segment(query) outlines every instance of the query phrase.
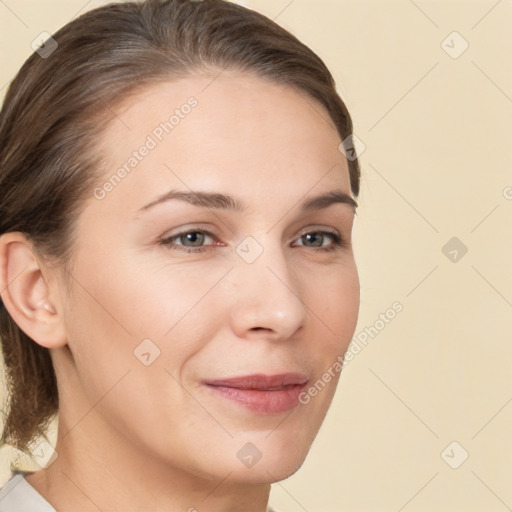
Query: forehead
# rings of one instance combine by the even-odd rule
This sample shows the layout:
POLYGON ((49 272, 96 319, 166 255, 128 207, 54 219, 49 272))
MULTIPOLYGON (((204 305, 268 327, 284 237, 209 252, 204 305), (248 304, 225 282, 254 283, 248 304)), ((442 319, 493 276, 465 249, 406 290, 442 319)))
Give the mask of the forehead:
MULTIPOLYGON (((283 184, 292 189, 302 181, 304 192, 322 177, 349 192, 348 166, 345 158, 338 148, 340 139, 336 129, 326 110, 320 103, 301 92, 240 71, 225 70, 221 73, 198 75, 171 82, 160 82, 129 98, 116 109, 116 117, 108 124, 98 139, 98 146, 105 160, 105 180, 123 166, 127 172, 122 184, 125 194, 134 193, 147 196, 177 183, 183 186, 217 189, 226 186, 238 191, 250 183, 252 193, 264 194, 283 184)), ((112 196, 118 193, 117 187, 112 196)))

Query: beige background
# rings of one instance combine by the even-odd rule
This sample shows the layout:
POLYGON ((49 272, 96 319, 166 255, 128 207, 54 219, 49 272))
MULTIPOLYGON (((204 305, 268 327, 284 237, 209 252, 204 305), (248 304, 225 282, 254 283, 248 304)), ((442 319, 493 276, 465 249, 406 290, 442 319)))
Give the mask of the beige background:
MULTIPOLYGON (((289 479, 273 486, 272 502, 281 511, 472 511, 499 512, 512 509, 512 388, 511 384, 512 350, 510 335, 512 319, 512 180, 510 151, 512 111, 511 25, 512 7, 511 1, 377 1, 250 0, 243 3, 275 19, 318 52, 332 70, 355 121, 355 132, 366 147, 361 156, 363 179, 354 241, 362 285, 361 313, 356 335, 373 325, 394 302, 400 302, 404 309, 364 346, 344 370, 336 398, 303 469, 289 479), (469 249, 464 256, 457 247, 441 248, 454 236, 469 249), (450 468, 460 463, 465 452, 470 455, 458 469, 450 468)), ((31 51, 30 44, 43 30, 52 33, 80 13, 107 2, 20 0, 0 1, 0 95, 31 51)), ((0 452, 0 484, 9 476, 8 463, 20 454, 5 446, 0 452)))

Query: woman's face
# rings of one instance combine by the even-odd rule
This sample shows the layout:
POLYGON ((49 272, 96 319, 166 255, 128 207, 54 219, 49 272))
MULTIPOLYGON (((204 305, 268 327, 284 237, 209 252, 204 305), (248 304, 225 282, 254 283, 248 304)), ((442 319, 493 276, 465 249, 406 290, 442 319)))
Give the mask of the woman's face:
POLYGON ((104 176, 78 219, 71 301, 63 301, 63 316, 72 358, 54 357, 61 396, 61 419, 72 429, 100 417, 102 427, 130 447, 161 463, 203 477, 256 482, 270 482, 291 475, 301 465, 330 405, 339 375, 339 362, 354 333, 359 305, 359 281, 350 241, 353 221, 347 160, 339 149, 340 139, 325 109, 314 100, 289 88, 245 74, 227 70, 216 78, 201 76, 155 85, 128 101, 99 138, 98 150, 104 155, 104 176), (321 200, 303 209, 312 198, 336 192, 336 200, 321 200), (93 407, 94 415, 82 416, 93 407), (335 243, 339 235, 346 245, 335 243))

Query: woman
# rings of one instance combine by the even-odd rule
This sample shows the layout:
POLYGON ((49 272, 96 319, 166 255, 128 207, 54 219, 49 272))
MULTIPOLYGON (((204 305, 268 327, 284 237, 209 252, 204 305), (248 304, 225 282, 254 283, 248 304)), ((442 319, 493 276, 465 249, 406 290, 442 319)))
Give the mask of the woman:
POLYGON ((221 0, 151 0, 108 5, 89 12, 62 28, 28 59, 10 86, 0 116, 0 244, 1 336, 9 393, 2 443, 51 455, 45 468, 34 472, 16 472, 0 493, 0 510, 67 511, 111 510, 266 511, 271 483, 287 478, 301 466, 331 403, 346 350, 356 327, 360 287, 350 239, 359 188, 358 160, 342 151, 353 130, 350 117, 322 60, 290 34, 260 14, 221 0), (58 413, 58 438, 54 451, 43 439, 48 422, 58 413))

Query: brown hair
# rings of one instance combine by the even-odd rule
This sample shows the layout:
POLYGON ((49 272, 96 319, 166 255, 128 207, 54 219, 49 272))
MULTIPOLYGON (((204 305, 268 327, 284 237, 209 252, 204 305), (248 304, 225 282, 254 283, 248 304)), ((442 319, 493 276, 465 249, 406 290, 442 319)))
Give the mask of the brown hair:
MULTIPOLYGON (((352 133, 352 122, 348 110, 336 91, 333 78, 320 58, 291 34, 261 14, 223 0, 148 0, 107 5, 88 12, 63 27, 52 36, 59 46, 50 53, 51 43, 32 53, 9 86, 0 115, 0 234, 19 230, 30 239, 39 254, 69 269, 75 222, 101 171, 99 156, 92 148, 99 132, 113 116, 113 108, 130 95, 155 82, 180 79, 197 70, 218 70, 236 68, 294 88, 300 93, 317 100, 326 108, 343 141, 352 133)), ((0 337, 5 365, 8 396, 5 425, 0 441, 26 452, 31 440, 44 435, 50 422, 58 412, 59 402, 55 375, 49 351, 32 340, 16 325, 0 300, 0 337)), ((360 172, 357 158, 348 161, 352 194, 358 196, 360 172)))

